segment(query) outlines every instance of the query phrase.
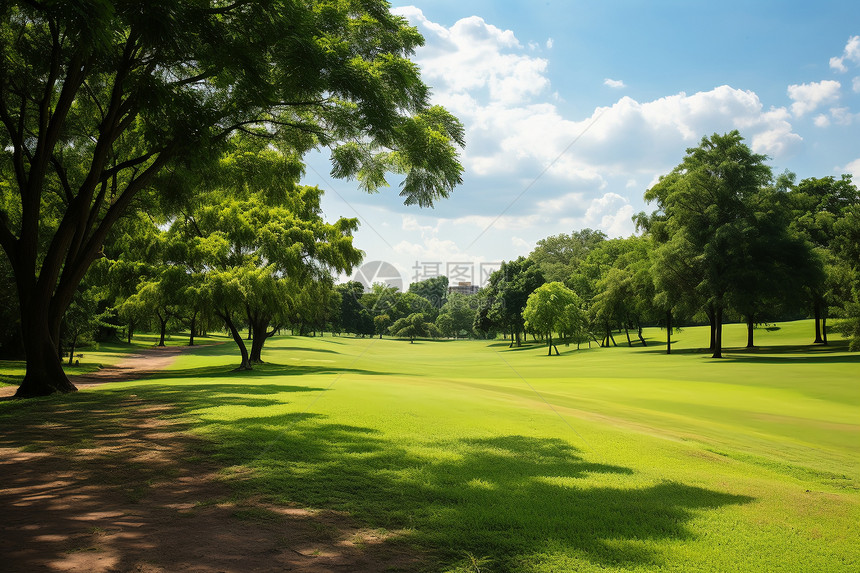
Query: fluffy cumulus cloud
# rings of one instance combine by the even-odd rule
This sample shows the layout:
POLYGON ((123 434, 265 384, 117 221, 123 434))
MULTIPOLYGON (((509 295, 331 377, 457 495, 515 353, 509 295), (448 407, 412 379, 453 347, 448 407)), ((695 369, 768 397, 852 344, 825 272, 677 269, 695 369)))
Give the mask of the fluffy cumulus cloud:
POLYGON ((843 173, 849 173, 853 175, 855 179, 860 178, 860 158, 848 163, 844 168, 837 170, 843 173))
POLYGON ((618 89, 625 88, 626 84, 621 80, 617 80, 609 78, 606 78, 603 83, 607 86, 611 88, 618 89))
POLYGON ((850 65, 855 65, 860 64, 860 36, 852 36, 847 42, 842 55, 838 57, 832 57, 830 60, 830 67, 836 71, 845 73, 844 72, 848 71, 850 65))
POLYGON ((795 84, 788 87, 788 95, 793 102, 791 106, 792 113, 796 116, 800 117, 815 110, 822 105, 834 102, 839 98, 841 86, 840 82, 833 80, 826 80, 819 82, 813 82, 806 84, 795 84))
MULTIPOLYGON (((549 84, 547 52, 523 44, 511 30, 503 30, 477 16, 461 19, 449 27, 428 20, 418 7, 395 9, 422 32, 427 44, 415 54, 424 78, 434 89, 434 99, 463 120, 467 130, 467 146, 462 158, 472 189, 494 189, 494 196, 505 197, 500 207, 490 199, 473 204, 469 217, 486 218, 485 224, 510 228, 544 224, 548 216, 568 223, 599 228, 612 235, 632 232, 630 218, 649 183, 678 164, 686 148, 697 144, 702 136, 739 129, 755 151, 777 158, 791 154, 803 141, 791 126, 792 113, 784 107, 767 107, 755 93, 725 85, 691 94, 683 92, 644 102, 625 96, 580 118, 565 117, 549 84), (509 213, 496 219, 489 211, 504 209, 525 190, 526 194, 509 213), (507 196, 499 189, 508 185, 507 196)), ((810 112, 817 107, 835 101, 831 91, 838 81, 807 86, 792 86, 795 116, 810 112)), ((620 80, 607 79, 605 85, 615 88, 625 87, 620 80)))

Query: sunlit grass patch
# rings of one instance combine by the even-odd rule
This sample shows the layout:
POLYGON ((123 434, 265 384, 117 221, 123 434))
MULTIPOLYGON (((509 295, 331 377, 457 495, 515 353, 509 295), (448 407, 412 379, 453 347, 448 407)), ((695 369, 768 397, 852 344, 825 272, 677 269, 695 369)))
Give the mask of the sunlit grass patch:
MULTIPOLYGON (((224 468, 221 479, 232 486, 236 499, 343 512, 366 527, 394 532, 384 543, 407 543, 423 556, 427 570, 515 572, 587 571, 846 571, 860 567, 860 495, 857 457, 860 432, 860 393, 856 382, 860 357, 835 344, 826 350, 808 345, 811 324, 806 321, 757 332, 759 349, 747 352, 742 324, 726 327, 727 358, 719 362, 696 350, 707 341, 706 328, 689 328, 675 334, 675 355, 665 356, 659 329, 646 332, 649 347, 579 350, 561 345, 562 356, 548 357, 540 343, 516 351, 503 342, 459 341, 428 343, 344 337, 272 338, 263 357, 269 362, 250 373, 232 372, 237 359, 232 345, 201 348, 180 357, 162 377, 81 393, 108 402, 98 405, 71 397, 1 406, 0 421, 22 424, 27 407, 47 412, 88 407, 109 422, 110 401, 132 392, 141 401, 173 405, 159 416, 181 422, 208 445, 195 454, 224 468)), ((86 432, 69 446, 87 447, 86 432)), ((54 435, 56 428, 33 428, 39 435, 54 435)), ((238 515, 252 521, 266 516, 238 515)))

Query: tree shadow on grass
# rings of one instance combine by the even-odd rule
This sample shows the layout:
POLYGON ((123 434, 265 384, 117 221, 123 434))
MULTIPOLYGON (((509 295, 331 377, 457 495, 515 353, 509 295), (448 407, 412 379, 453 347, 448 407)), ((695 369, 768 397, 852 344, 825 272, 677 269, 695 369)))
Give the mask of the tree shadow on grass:
MULTIPOLYGON (((255 407, 266 394, 302 393, 321 389, 280 386, 252 388, 239 385, 212 384, 185 388, 181 394, 166 386, 140 387, 133 390, 107 389, 0 404, 0 476, 0 511, 4 541, 3 571, 173 571, 183 569, 214 571, 241 569, 268 572, 291 570, 350 570, 363 573, 397 569, 397 564, 417 562, 406 549, 382 552, 371 542, 355 548, 348 541, 360 532, 346 516, 324 516, 293 509, 269 509, 249 500, 235 499, 218 476, 221 460, 238 458, 244 453, 228 449, 230 445, 256 446, 228 440, 223 444, 198 436, 188 430, 207 428, 193 416, 197 410, 229 403, 255 407), (309 543, 324 550, 320 556, 299 552, 309 543)), ((280 417, 284 431, 291 424, 309 423, 313 415, 294 414, 280 417)))
POLYGON ((388 375, 392 373, 355 368, 346 368, 334 366, 294 365, 285 365, 267 362, 262 364, 255 364, 252 370, 236 370, 234 365, 224 366, 207 366, 192 368, 176 368, 153 373, 149 378, 166 379, 188 379, 195 378, 244 380, 251 384, 260 379, 273 377, 313 375, 324 374, 335 374, 388 375))
MULTIPOLYGON (((68 456, 71 466, 88 480, 114 487, 132 500, 153 496, 155 488, 168 487, 179 471, 176 460, 139 458, 140 454, 177 441, 188 441, 188 429, 206 438, 194 438, 191 453, 224 469, 236 497, 347 513, 367 527, 402 532, 381 542, 375 550, 418 552, 434 563, 432 570, 465 565, 464 555, 491 558, 493 571, 502 572, 528 569, 539 560, 567 564, 585 561, 601 566, 660 567, 663 563, 659 542, 695 539, 688 523, 704 511, 749 502, 751 498, 673 482, 641 486, 633 481, 631 468, 590 461, 563 439, 509 435, 485 438, 442 438, 415 445, 393 439, 378 429, 331 422, 322 415, 291 412, 273 415, 270 407, 285 404, 283 393, 300 395, 322 389, 295 386, 212 383, 181 385, 141 385, 130 389, 110 389, 1 405, 0 424, 9 429, 0 437, 0 446, 20 447, 68 456), (231 420, 200 414, 224 406, 239 406, 240 416, 231 420), (146 424, 147 419, 163 421, 165 426, 146 424)), ((69 544, 44 542, 39 554, 62 557, 69 544)), ((169 543, 162 535, 146 538, 148 554, 159 555, 159 543, 169 543)), ((97 498, 87 498, 81 505, 90 512, 105 504, 97 498)), ((408 569, 427 570, 426 563, 408 569)))
POLYGON ((275 349, 278 351, 302 351, 324 353, 340 354, 338 351, 329 349, 306 347, 289 346, 287 347, 276 347, 275 349))
POLYGON ((481 439, 463 439, 429 445, 446 453, 425 455, 391 440, 375 429, 327 423, 323 417, 297 419, 290 415, 248 420, 217 435, 216 442, 220 461, 233 467, 248 467, 233 484, 242 496, 265 495, 271 501, 347 512, 372 527, 408 531, 406 539, 435 554, 446 566, 457 565, 465 554, 491 558, 497 571, 512 571, 537 555, 549 553, 564 559, 584 559, 599 565, 649 566, 662 564, 657 546, 648 543, 695 538, 686 524, 704 510, 749 502, 753 499, 668 481, 647 487, 624 487, 623 481, 634 472, 629 468, 586 461, 578 450, 563 440, 512 435, 481 439), (616 474, 619 487, 589 487, 589 475, 616 474))
MULTIPOLYGON (((800 345, 758 346, 753 348, 723 347, 723 358, 714 360, 728 362, 741 362, 778 364, 787 363, 860 363, 860 353, 848 354, 848 344, 840 341, 826 346, 810 344, 800 345)), ((704 358, 709 358, 713 351, 707 348, 687 348, 673 349, 671 354, 686 355, 700 355, 704 358)), ((648 354, 660 354, 665 355, 665 343, 662 348, 647 349, 639 351, 648 354)))

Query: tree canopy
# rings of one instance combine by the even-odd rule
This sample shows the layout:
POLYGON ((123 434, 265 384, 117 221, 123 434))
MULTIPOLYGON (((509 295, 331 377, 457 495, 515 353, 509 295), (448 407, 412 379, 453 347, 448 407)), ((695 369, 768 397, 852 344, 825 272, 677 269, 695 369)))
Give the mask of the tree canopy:
POLYGON ((363 189, 374 191, 387 185, 386 171, 402 175, 401 194, 405 203, 426 206, 448 195, 462 179, 457 147, 463 144, 463 127, 449 112, 428 104, 428 91, 410 57, 424 39, 382 0, 313 1, 301 2, 126 1, 99 0, 91 2, 5 2, 0 7, 0 162, 0 243, 14 272, 22 321, 22 339, 27 358, 27 373, 17 395, 26 396, 73 390, 56 357, 61 319, 87 269, 100 255, 109 232, 142 190, 155 186, 165 197, 187 191, 180 170, 204 172, 236 132, 252 133, 280 146, 282 153, 297 156, 324 145, 332 149, 332 175, 357 179, 363 189))

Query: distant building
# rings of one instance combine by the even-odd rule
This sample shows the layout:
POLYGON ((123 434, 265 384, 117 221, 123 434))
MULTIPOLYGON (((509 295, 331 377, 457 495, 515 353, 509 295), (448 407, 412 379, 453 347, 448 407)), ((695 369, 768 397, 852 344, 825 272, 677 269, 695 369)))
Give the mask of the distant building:
POLYGON ((480 287, 477 285, 472 285, 471 282, 460 282, 455 286, 448 286, 448 294, 457 293, 467 295, 474 295, 479 291, 480 287))

